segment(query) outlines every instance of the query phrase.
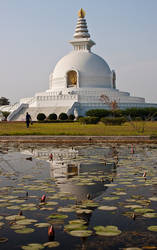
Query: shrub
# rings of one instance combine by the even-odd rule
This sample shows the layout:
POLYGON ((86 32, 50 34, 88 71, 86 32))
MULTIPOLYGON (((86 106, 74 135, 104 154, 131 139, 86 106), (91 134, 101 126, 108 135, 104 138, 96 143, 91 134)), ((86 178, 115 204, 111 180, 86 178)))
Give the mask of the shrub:
POLYGON ((99 121, 99 117, 80 117, 79 120, 80 123, 83 124, 97 124, 99 121))
POLYGON ((101 122, 102 122, 107 125, 121 125, 126 122, 126 119, 123 117, 115 117, 117 118, 113 117, 110 117, 106 118, 101 118, 101 122))
POLYGON ((69 120, 73 121, 75 118, 76 117, 72 114, 71 113, 68 117, 69 120))
POLYGON ((129 108, 125 110, 122 111, 122 112, 124 116, 129 116, 132 118, 130 119, 135 119, 135 117, 140 117, 144 120, 146 119, 150 119, 150 120, 157 115, 157 108, 153 107, 147 107, 145 108, 129 108))
POLYGON ((50 115, 49 113, 48 119, 51 120, 57 120, 57 115, 55 113, 51 113, 50 115))
POLYGON ((37 120, 40 121, 44 121, 46 117, 44 113, 39 113, 37 116, 37 120))
POLYGON ((4 111, 2 113, 5 118, 6 120, 8 116, 9 116, 10 112, 4 111))
POLYGON ((111 111, 113 117, 122 117, 123 115, 123 111, 121 110, 113 110, 115 111, 111 111))
POLYGON ((68 115, 65 113, 61 113, 59 116, 59 120, 68 120, 68 115))
POLYGON ((91 109, 93 110, 88 110, 86 113, 87 116, 94 117, 99 117, 100 118, 108 116, 111 112, 110 110, 100 109, 91 109))

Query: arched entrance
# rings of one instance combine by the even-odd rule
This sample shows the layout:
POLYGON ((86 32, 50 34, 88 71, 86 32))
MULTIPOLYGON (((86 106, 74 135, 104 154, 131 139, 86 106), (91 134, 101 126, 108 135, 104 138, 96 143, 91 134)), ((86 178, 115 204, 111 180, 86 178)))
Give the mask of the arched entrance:
POLYGON ((77 86, 77 72, 73 70, 72 70, 68 72, 67 73, 67 87, 73 87, 77 86))

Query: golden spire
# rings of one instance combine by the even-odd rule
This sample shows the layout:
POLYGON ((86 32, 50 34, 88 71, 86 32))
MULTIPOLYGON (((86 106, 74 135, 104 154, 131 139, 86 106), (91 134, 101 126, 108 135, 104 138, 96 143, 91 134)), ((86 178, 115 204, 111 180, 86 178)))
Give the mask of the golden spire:
POLYGON ((84 18, 86 13, 85 12, 82 8, 78 11, 78 17, 83 18, 84 18))

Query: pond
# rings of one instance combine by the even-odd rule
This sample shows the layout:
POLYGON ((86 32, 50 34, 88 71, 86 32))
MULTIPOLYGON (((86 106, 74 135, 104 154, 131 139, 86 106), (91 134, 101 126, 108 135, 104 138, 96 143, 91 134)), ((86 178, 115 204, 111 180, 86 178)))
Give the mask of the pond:
POLYGON ((79 146, 34 144, 2 144, 0 148, 0 249, 30 249, 34 250, 41 249, 61 249, 63 250, 86 249, 157 249, 157 145, 101 144, 79 146))

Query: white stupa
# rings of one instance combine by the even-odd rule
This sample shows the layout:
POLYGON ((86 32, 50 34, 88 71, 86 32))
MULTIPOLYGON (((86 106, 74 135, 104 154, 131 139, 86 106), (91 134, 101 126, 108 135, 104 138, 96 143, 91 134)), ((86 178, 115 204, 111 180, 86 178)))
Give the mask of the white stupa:
POLYGON ((56 113, 58 115, 63 112, 69 114, 73 114, 83 116, 85 115, 87 110, 94 109, 109 109, 109 103, 114 102, 118 105, 118 108, 123 109, 131 107, 157 107, 157 104, 146 103, 144 98, 130 96, 129 92, 122 92, 116 89, 116 75, 114 70, 111 71, 109 66, 104 59, 97 55, 92 53, 91 49, 95 42, 90 39, 90 35, 88 31, 85 17, 85 13, 82 8, 78 13, 78 19, 73 39, 70 43, 73 47, 73 51, 68 54, 59 60, 49 78, 49 89, 44 92, 36 93, 34 97, 21 99, 19 104, 16 104, 13 112, 9 115, 8 120, 25 120, 25 116, 26 112, 29 112, 33 120, 36 120, 37 114, 42 112, 47 116, 52 113, 56 113))

